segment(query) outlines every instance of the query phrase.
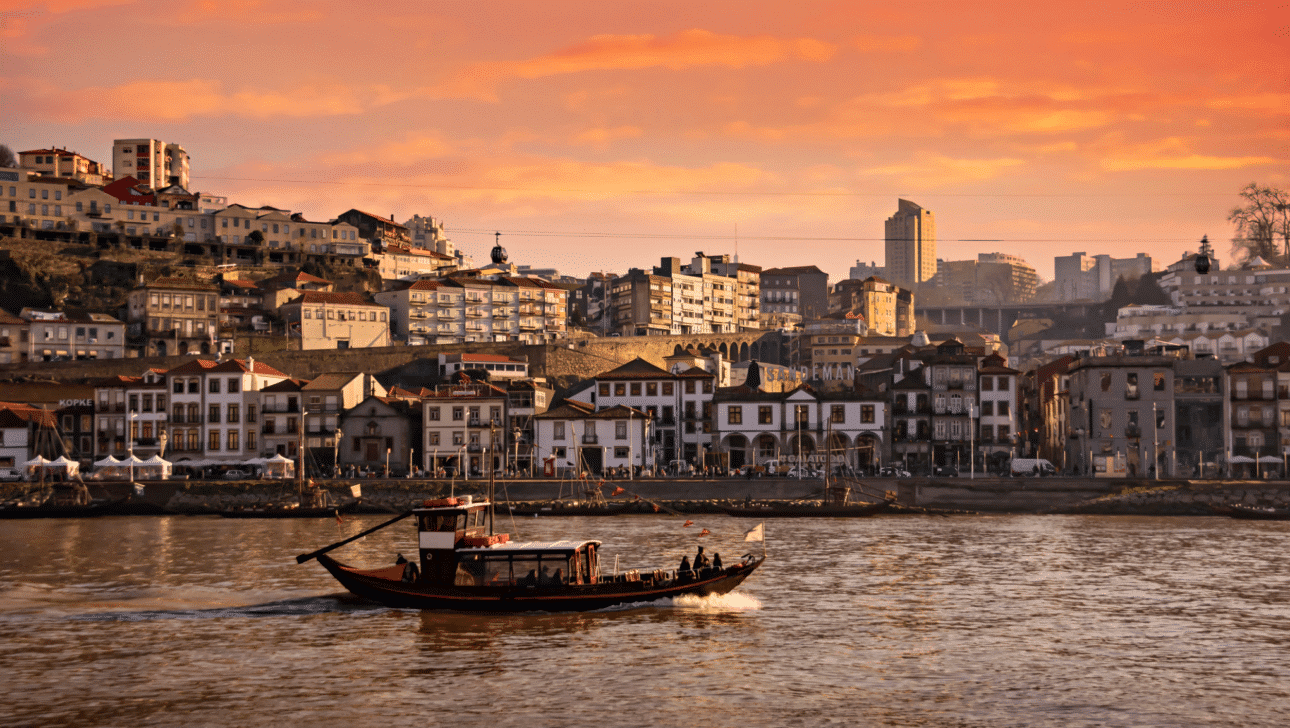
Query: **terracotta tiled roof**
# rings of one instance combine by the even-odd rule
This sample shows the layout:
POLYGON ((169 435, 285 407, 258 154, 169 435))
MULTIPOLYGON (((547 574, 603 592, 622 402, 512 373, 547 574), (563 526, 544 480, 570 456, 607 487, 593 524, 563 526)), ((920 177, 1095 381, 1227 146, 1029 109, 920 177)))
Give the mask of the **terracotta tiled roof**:
POLYGON ((190 290, 204 291, 213 292, 218 290, 214 284, 210 283, 206 283, 192 279, 179 276, 157 278, 143 288, 160 288, 190 290))
MULTIPOLYGON (((167 374, 203 374, 209 372, 221 373, 238 372, 250 372, 246 360, 232 359, 221 362, 209 360, 197 359, 178 366, 168 371, 167 374)), ((261 361, 254 361, 254 374, 285 377, 288 376, 261 361)))
POLYGON ((708 371, 700 367, 692 367, 675 375, 679 378, 694 379, 715 378, 715 375, 708 371))
POLYGON ((293 378, 289 378, 268 386, 261 388, 261 392, 277 393, 278 392, 297 392, 310 382, 307 380, 293 378))
POLYGON ((824 274, 816 265, 810 265, 808 266, 801 266, 774 268, 762 271, 762 275, 782 275, 815 274, 824 274))
POLYGON ((637 358, 609 371, 598 374, 594 378, 598 380, 663 379, 675 379, 674 375, 663 369, 641 358, 637 358))
POLYGON ((359 306, 382 308, 387 308, 370 300, 363 294, 355 292, 340 292, 302 291, 301 295, 283 305, 300 304, 325 304, 359 306))
POLYGON ((362 376, 362 372, 330 372, 321 374, 316 377, 305 385, 302 389, 309 390, 338 390, 342 388, 351 381, 357 377, 362 376))

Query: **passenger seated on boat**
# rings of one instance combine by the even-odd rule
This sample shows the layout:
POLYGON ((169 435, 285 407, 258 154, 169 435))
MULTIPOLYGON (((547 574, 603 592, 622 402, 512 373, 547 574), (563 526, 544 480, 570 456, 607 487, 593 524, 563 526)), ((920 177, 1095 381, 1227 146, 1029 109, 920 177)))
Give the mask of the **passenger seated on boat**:
POLYGON ((554 574, 553 579, 553 583, 558 585, 564 583, 563 569, 557 568, 554 574))
POLYGON ((530 570, 521 581, 521 585, 526 586, 532 586, 537 584, 537 575, 536 570, 530 570))
POLYGON ((722 570, 723 567, 719 553, 714 553, 711 566, 715 570, 722 570))
POLYGON ((695 571, 701 571, 707 568, 710 564, 709 560, 704 551, 703 546, 699 546, 695 557, 693 566, 695 571))
POLYGON ((691 564, 688 555, 683 555, 678 571, 678 576, 684 575, 691 571, 691 564))

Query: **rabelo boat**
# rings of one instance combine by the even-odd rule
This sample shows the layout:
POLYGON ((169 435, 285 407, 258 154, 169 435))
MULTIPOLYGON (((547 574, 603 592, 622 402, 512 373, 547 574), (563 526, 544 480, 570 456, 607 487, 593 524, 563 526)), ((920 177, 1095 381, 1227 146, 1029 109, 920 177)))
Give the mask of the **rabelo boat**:
POLYGON ((601 542, 593 540, 563 540, 551 542, 511 542, 507 534, 491 534, 491 503, 466 497, 434 500, 368 531, 319 551, 297 557, 299 564, 315 557, 350 592, 389 607, 477 612, 586 611, 689 595, 725 594, 738 587, 766 558, 747 554, 739 563, 730 566, 682 572, 659 569, 635 569, 612 575, 603 573, 598 559, 601 542), (324 553, 409 516, 415 518, 420 556, 415 562, 401 559, 393 565, 370 569, 356 568, 332 559, 324 553))

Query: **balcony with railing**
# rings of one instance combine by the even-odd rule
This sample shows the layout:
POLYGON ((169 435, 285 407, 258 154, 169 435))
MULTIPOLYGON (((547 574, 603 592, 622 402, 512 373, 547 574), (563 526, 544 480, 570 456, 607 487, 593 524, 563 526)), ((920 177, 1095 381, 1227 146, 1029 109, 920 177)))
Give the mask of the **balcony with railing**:
POLYGON ((266 414, 287 413, 296 413, 300 411, 299 404, 266 403, 262 408, 262 412, 266 414))
POLYGON ((581 444, 586 445, 590 445, 599 444, 598 435, 594 434, 585 434, 581 436, 581 444))

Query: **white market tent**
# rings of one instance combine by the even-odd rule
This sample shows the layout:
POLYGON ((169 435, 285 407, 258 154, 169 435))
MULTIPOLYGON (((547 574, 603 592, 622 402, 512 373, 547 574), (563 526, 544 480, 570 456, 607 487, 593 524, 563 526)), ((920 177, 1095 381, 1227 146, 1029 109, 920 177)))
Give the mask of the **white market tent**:
POLYGON ((136 466, 136 479, 163 480, 170 478, 172 471, 172 464, 158 455, 154 454, 151 458, 142 462, 136 466))
POLYGON ((295 476, 295 462, 279 453, 263 462, 267 478, 276 478, 287 479, 295 476))
POLYGON ((79 474, 79 463, 68 458, 64 454, 55 460, 47 463, 45 467, 51 469, 59 468, 65 470, 66 477, 69 479, 79 474))

